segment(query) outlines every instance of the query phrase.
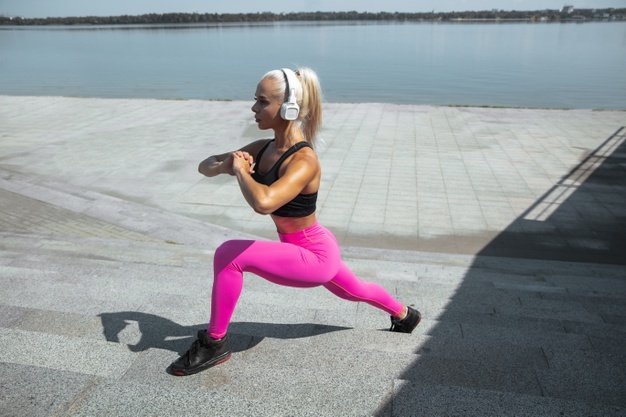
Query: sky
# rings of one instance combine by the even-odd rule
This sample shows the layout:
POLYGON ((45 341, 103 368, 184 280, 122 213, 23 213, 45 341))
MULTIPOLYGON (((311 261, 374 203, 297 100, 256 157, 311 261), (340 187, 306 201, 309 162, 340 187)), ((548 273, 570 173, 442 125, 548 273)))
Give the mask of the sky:
POLYGON ((325 11, 394 12, 425 12, 434 11, 439 12, 500 9, 505 10, 527 10, 560 9, 567 3, 577 8, 626 8, 626 0, 444 0, 264 0, 91 0, 0 0, 0 15, 11 16, 19 16, 28 18, 41 17, 99 16, 136 15, 151 13, 168 13, 172 12, 189 13, 253 13, 266 11, 276 13, 325 11))

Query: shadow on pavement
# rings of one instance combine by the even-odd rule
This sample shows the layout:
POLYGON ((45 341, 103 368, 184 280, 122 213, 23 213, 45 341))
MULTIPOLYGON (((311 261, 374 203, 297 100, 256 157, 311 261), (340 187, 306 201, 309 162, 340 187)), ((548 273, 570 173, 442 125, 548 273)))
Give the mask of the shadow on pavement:
POLYGON ((626 128, 622 127, 485 247, 477 256, 440 316, 429 318, 438 321, 417 353, 417 357, 395 383, 393 396, 377 411, 377 416, 490 415, 617 415, 626 412, 626 354, 623 348, 626 344, 626 240, 626 128), (446 330, 456 326, 461 336, 450 337, 446 330))
POLYGON ((479 255, 520 257, 534 259, 545 259, 626 265, 626 192, 626 128, 622 127, 573 169, 520 216, 517 220, 495 238, 479 255))
MULTIPOLYGON (((207 328, 206 324, 183 326, 173 321, 153 314, 131 311, 105 313, 99 314, 103 327, 103 333, 107 341, 120 343, 119 335, 131 322, 136 322, 141 334, 139 342, 133 345, 127 345, 130 351, 139 352, 154 348, 173 351, 182 355, 196 338, 196 331, 207 328)), ((257 345, 266 337, 282 339, 303 338, 347 329, 342 327, 312 324, 282 324, 247 322, 232 322, 229 328, 229 333, 234 352, 244 351, 257 345)))

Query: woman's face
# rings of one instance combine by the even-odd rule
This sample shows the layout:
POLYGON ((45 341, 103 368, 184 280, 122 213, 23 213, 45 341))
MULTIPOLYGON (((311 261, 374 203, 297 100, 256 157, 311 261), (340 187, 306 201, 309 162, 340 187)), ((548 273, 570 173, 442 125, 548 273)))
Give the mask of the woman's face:
POLYGON ((258 83, 255 98, 255 103, 251 108, 255 115, 255 119, 260 129, 264 130, 269 129, 274 129, 283 125, 286 121, 280 117, 280 108, 282 104, 282 101, 277 100, 272 93, 275 89, 275 84, 276 82, 268 78, 264 78, 258 83))

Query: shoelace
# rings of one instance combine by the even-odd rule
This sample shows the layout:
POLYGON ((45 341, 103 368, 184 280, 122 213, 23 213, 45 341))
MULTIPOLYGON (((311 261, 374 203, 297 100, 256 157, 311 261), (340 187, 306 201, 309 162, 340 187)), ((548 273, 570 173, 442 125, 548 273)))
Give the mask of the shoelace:
POLYGON ((405 320, 398 320, 392 317, 391 320, 391 324, 390 331, 394 331, 396 328, 397 327, 402 327, 403 325, 402 321, 405 320))
POLYGON ((195 340, 191 346, 187 351, 185 354, 186 359, 185 360, 187 367, 190 363, 190 359, 191 355, 195 354, 195 353, 200 345, 201 344, 200 340, 195 340))

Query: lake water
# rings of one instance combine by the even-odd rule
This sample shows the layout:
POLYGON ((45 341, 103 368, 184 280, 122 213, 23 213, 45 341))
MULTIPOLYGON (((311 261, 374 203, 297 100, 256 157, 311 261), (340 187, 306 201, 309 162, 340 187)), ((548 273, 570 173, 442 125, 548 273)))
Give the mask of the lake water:
POLYGON ((321 78, 326 102, 383 102, 409 104, 473 105, 560 108, 626 109, 626 22, 550 24, 544 23, 367 23, 363 22, 303 23, 281 23, 167 26, 0 27, 0 95, 55 95, 96 97, 252 100, 258 80, 266 71, 283 66, 305 65, 314 68, 321 78))

